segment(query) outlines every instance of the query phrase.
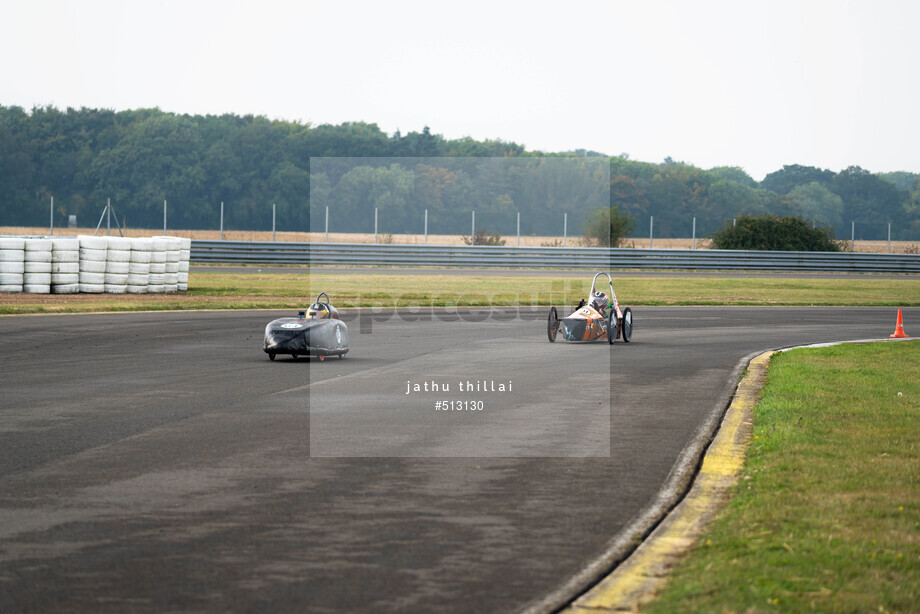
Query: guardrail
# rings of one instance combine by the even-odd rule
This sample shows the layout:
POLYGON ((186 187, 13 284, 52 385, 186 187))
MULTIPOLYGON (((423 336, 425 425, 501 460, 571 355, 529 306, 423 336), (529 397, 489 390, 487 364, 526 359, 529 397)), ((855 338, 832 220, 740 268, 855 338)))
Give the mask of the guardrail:
POLYGON ((763 251, 596 248, 460 246, 268 242, 192 240, 191 260, 196 263, 252 264, 346 265, 528 268, 653 269, 715 270, 920 273, 920 255, 841 252, 773 252, 763 251))

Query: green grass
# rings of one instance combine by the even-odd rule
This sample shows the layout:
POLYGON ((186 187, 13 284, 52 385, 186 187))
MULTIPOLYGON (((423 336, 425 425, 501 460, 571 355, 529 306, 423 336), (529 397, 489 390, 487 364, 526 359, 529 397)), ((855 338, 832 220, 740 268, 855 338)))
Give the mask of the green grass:
POLYGON ((761 401, 755 411, 753 439, 742 478, 724 510, 696 548, 674 569, 664 593, 644 610, 651 613, 692 612, 917 612, 920 608, 920 343, 902 342, 798 350, 773 356, 761 401))
MULTIPOLYGON (((190 277, 190 291, 181 295, 122 295, 72 296, 0 295, 0 313, 19 313, 222 308, 287 308, 308 302, 324 289, 338 307, 377 306, 572 305, 587 293, 592 274, 587 271, 583 277, 571 278, 477 275, 443 275, 435 273, 419 275, 299 273, 284 274, 195 272, 190 277)), ((622 305, 871 305, 904 307, 920 305, 920 280, 909 278, 884 280, 848 276, 833 279, 743 277, 626 277, 617 279, 614 287, 622 305)))
MULTIPOLYGON (((592 274, 586 273, 584 278, 524 277, 509 276, 395 275, 355 274, 348 275, 318 274, 297 276, 197 274, 194 279, 196 292, 205 295, 233 294, 250 296, 287 295, 308 296, 323 288, 343 306, 384 302, 403 304, 501 304, 575 302, 587 293, 592 274)), ((739 305, 890 305, 903 306, 920 304, 920 279, 880 280, 867 278, 816 279, 788 278, 696 278, 675 276, 671 277, 624 277, 616 280, 615 289, 619 298, 626 304, 651 305, 739 305)))

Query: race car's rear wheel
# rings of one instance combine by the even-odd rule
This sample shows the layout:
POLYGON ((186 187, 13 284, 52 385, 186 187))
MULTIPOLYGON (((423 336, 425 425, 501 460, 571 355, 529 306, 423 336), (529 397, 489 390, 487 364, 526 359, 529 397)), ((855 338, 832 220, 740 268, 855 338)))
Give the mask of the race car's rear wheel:
POLYGON ((291 356, 293 360, 297 360, 298 356, 296 353, 292 353, 291 356))
POLYGON ((622 325, 622 335, 624 342, 628 343, 631 339, 633 324, 632 313, 630 308, 626 307, 623 312, 622 325))
POLYGON ((559 326, 559 320, 556 307, 552 306, 549 312, 547 323, 547 331, 549 342, 555 342, 557 333, 559 326))

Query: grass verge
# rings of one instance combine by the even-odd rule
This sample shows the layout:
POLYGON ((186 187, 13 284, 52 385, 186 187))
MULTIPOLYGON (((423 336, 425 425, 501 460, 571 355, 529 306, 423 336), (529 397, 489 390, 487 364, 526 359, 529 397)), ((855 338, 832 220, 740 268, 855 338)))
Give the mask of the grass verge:
MULTIPOLYGON (((588 292, 591 274, 586 272, 583 279, 543 277, 455 275, 319 274, 296 273, 282 274, 194 272, 190 278, 190 292, 170 295, 0 295, 0 314, 183 309, 289 308, 310 302, 319 291, 326 291, 337 307, 382 306, 573 305, 588 292)), ((844 277, 833 279, 740 277, 718 278, 674 277, 629 277, 616 280, 615 287, 620 302, 625 305, 765 305, 920 306, 920 279, 883 279, 844 277)))
POLYGON ((726 507, 695 548, 674 570, 664 591, 645 612, 916 612, 920 599, 920 343, 906 342, 838 346, 775 354, 755 413, 753 435, 743 476, 726 507))

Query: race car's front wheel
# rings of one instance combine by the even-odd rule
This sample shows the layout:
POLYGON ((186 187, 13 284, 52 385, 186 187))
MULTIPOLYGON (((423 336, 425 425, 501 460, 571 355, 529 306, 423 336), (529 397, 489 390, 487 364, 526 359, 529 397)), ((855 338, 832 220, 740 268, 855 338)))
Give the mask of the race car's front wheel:
POLYGON ((629 343, 631 339, 633 324, 631 308, 627 307, 623 310, 622 327, 622 335, 624 342, 629 343))
POLYGON ((607 323, 607 339, 609 344, 613 344, 617 336, 617 324, 616 309, 611 308, 607 323))
POLYGON ((277 355, 273 352, 269 352, 268 355, 270 361, 274 361, 276 356, 277 355))
POLYGON ((547 323, 547 331, 549 342, 555 342, 557 333, 559 326, 559 320, 556 307, 552 306, 549 312, 547 323))

